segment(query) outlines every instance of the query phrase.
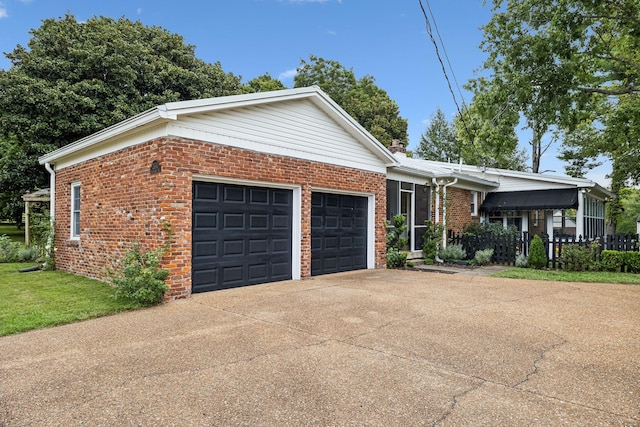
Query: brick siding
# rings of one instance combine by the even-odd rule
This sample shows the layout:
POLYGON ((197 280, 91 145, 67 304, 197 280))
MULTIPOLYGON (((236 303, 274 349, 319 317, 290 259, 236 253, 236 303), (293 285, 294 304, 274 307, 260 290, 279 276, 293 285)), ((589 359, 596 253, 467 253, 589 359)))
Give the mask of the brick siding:
MULTIPOLYGON (((471 215, 471 192, 472 191, 453 187, 447 187, 447 214, 447 231, 451 230, 457 233, 462 231, 471 224, 480 222, 480 218, 479 213, 476 217, 471 215)), ((480 197, 482 193, 478 193, 478 206, 482 202, 480 197)), ((440 213, 442 214, 442 207, 440 213)))
POLYGON ((302 187, 301 262, 301 277, 309 277, 311 269, 311 187, 375 194, 375 267, 385 267, 385 231, 383 223, 386 213, 386 197, 385 174, 377 173, 262 153, 198 141, 175 138, 159 138, 63 169, 56 173, 56 221, 55 256, 58 269, 104 280, 113 264, 137 241, 143 249, 154 249, 162 245, 165 238, 162 229, 163 221, 171 225, 173 236, 169 252, 163 260, 163 267, 171 271, 167 283, 170 288, 165 299, 185 298, 191 294, 191 232, 192 210, 192 175, 198 174, 229 178, 298 185, 302 187), (81 182, 81 228, 79 240, 70 240, 70 191, 72 182, 81 182), (149 173, 153 160, 160 162, 160 173, 149 173))

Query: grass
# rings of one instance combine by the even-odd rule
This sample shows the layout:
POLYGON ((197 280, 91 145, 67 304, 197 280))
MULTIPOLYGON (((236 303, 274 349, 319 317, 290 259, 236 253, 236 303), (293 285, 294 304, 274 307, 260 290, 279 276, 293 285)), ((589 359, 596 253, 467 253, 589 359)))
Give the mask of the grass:
POLYGON ((114 299, 114 288, 103 282, 70 274, 62 271, 43 271, 24 273, 18 273, 19 269, 31 266, 34 264, 10 264, 0 264, 0 336, 10 335, 30 330, 44 328, 112 314, 140 307, 135 302, 114 299))
POLYGON ((623 284, 640 284, 640 274, 624 273, 596 272, 574 272, 555 270, 538 270, 527 268, 516 268, 514 267, 492 275, 492 277, 512 278, 516 279, 539 280, 554 281, 577 282, 600 283, 623 284))
POLYGON ((24 228, 18 229, 14 224, 4 223, 0 223, 0 235, 8 235, 11 240, 19 242, 24 244, 25 238, 25 234, 24 228))

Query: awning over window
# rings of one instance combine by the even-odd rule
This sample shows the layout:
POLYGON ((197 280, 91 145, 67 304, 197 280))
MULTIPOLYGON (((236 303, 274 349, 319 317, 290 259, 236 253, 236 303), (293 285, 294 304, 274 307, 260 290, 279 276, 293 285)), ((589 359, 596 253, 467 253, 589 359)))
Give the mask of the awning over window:
POLYGON ((541 190, 488 193, 485 199, 481 206, 482 211, 532 210, 542 210, 569 209, 578 207, 578 189, 561 189, 541 190))

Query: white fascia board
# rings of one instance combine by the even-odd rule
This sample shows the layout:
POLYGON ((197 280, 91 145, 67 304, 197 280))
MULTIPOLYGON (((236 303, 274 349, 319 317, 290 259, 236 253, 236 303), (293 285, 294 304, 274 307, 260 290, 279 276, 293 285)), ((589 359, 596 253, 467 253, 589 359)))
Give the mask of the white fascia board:
POLYGON ((177 117, 166 113, 157 106, 144 112, 106 128, 100 131, 62 147, 50 153, 43 155, 38 159, 40 164, 51 163, 55 164, 57 160, 84 150, 89 149, 103 142, 123 134, 142 127, 157 120, 176 120, 177 117))

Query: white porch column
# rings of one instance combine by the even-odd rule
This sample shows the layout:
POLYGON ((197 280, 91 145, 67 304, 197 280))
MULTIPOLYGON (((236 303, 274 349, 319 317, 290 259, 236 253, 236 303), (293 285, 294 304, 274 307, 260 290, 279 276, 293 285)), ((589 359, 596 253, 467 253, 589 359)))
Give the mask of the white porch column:
MULTIPOLYGON (((546 232, 547 233, 549 237, 549 241, 552 242, 553 240, 553 214, 553 210, 546 210, 545 212, 546 232)), ((552 250, 553 252, 553 245, 550 244, 548 247, 548 255, 550 259, 553 255, 552 250)))
POLYGON ((584 209, 585 202, 584 204, 584 199, 585 189, 578 189, 578 206, 576 214, 576 237, 582 236, 586 240, 587 236, 585 236, 584 221, 584 215, 585 207, 584 209))

